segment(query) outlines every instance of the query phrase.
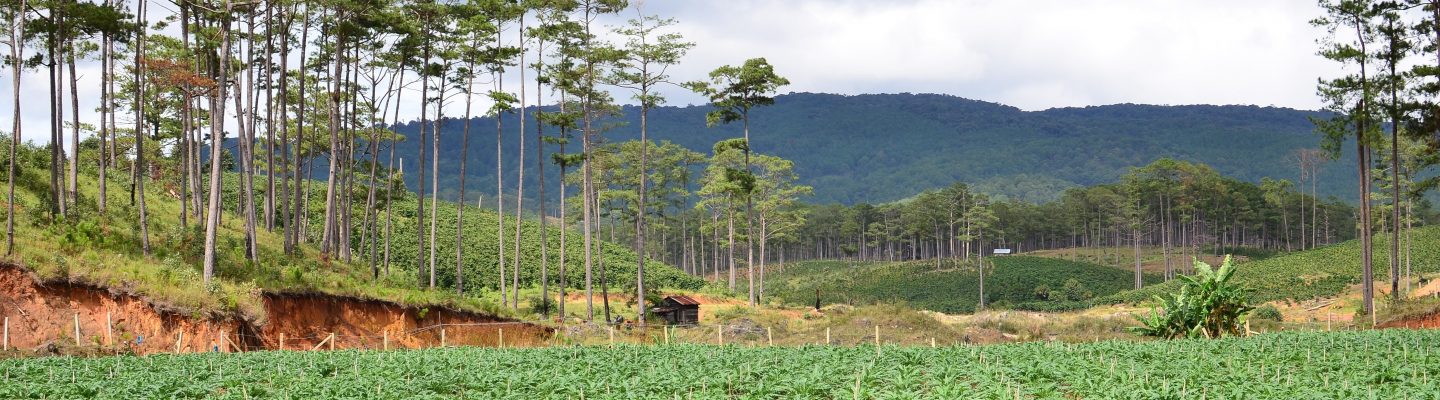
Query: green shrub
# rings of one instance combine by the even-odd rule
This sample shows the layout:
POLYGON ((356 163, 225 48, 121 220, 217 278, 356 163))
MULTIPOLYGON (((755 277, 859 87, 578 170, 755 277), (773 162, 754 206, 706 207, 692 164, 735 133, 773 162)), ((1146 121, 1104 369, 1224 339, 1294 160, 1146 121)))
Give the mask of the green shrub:
POLYGON ((1279 322, 1283 322, 1283 315, 1276 307, 1266 304, 1255 309, 1251 315, 1251 320, 1265 320, 1279 322))
POLYGON ((1180 277, 1182 285, 1178 293, 1171 293, 1163 297, 1157 296, 1157 300, 1163 305, 1160 312, 1152 310, 1148 316, 1135 316, 1143 325, 1131 329, 1138 334, 1164 338, 1216 338, 1228 335, 1238 335, 1243 333, 1243 320, 1245 315, 1254 309, 1248 302, 1245 289, 1237 284, 1230 282, 1235 270, 1230 258, 1226 257, 1218 271, 1212 269, 1210 265, 1199 261, 1195 262, 1196 275, 1180 277))

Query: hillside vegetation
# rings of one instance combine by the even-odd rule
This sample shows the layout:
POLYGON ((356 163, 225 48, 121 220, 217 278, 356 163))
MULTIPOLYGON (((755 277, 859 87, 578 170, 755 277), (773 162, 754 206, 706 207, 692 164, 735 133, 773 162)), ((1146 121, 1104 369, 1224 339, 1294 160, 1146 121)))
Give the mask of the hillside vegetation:
MULTIPOLYGON (((1238 264, 1234 281, 1251 289, 1250 298, 1256 302, 1287 300, 1301 301, 1338 295, 1361 281, 1360 244, 1358 239, 1315 249, 1280 255, 1260 260, 1238 264)), ((1440 226, 1413 229, 1411 253, 1411 273, 1419 284, 1419 275, 1440 272, 1440 247, 1432 245, 1440 242, 1440 226)), ((1116 294, 1099 300, 1105 302, 1139 302, 1151 300, 1156 294, 1179 289, 1178 281, 1173 281, 1116 294)), ((1376 286, 1387 292, 1389 287, 1388 235, 1376 235, 1374 259, 1376 286)), ((1406 236, 1402 235, 1401 277, 1404 278, 1404 242, 1406 236)))
MULTIPOLYGON (((1288 159, 1295 149, 1319 147, 1309 118, 1322 113, 1270 107, 1242 106, 1166 106, 1129 104, 1027 111, 1006 105, 937 94, 872 94, 852 96, 816 93, 777 95, 775 105, 756 110, 752 125, 754 150, 793 161, 802 184, 815 187, 813 203, 881 203, 903 199, 923 190, 965 181, 986 193, 1035 202, 1054 200, 1064 189, 1117 181, 1130 167, 1139 167, 1163 157, 1202 162, 1227 176, 1256 183, 1263 177, 1296 179, 1298 171, 1288 159)), ((709 105, 658 107, 649 113, 650 140, 668 140, 692 150, 708 153, 717 141, 741 136, 739 127, 705 127, 709 105)), ((453 198, 457 191, 463 120, 449 120, 442 125, 439 165, 442 197, 453 198)), ((466 181, 470 191, 494 189, 494 144, 473 144, 469 156, 472 168, 466 181)), ((1354 154, 1342 152, 1343 159, 1324 165, 1320 170, 1320 195, 1349 195, 1354 154)), ((624 124, 604 133, 607 142, 638 139, 639 108, 627 105, 617 121, 624 124)), ((475 118, 470 129, 493 135, 494 119, 475 118)), ((414 145, 406 144, 397 148, 397 156, 412 161, 418 154, 414 145)), ((517 157, 505 156, 507 185, 514 181, 517 157)), ((397 132, 419 138, 417 122, 398 125, 397 132)), ((517 154, 518 142, 506 139, 505 154, 517 154)), ((503 126, 512 127, 519 122, 507 113, 503 126)), ((547 168, 547 182, 555 182, 556 168, 547 168)), ((414 190, 417 176, 406 176, 407 184, 414 190)))
MULTIPOLYGON (((496 286, 495 214, 491 211, 467 209, 465 269, 468 291, 462 297, 447 289, 429 290, 417 284, 416 263, 415 199, 410 197, 396 201, 390 270, 373 279, 360 250, 351 262, 323 258, 312 245, 301 245, 299 254, 283 254, 283 239, 277 232, 258 230, 259 263, 244 260, 243 220, 227 208, 223 214, 217 240, 217 279, 209 288, 201 283, 201 262, 204 243, 202 219, 191 215, 181 224, 181 205, 173 182, 157 181, 146 187, 151 254, 143 254, 138 209, 131 205, 126 174, 111 174, 107 213, 98 212, 98 182, 91 170, 79 175, 79 197, 69 216, 54 222, 48 215, 46 152, 36 147, 22 146, 16 189, 15 253, 5 259, 31 270, 41 279, 79 282, 144 296, 160 307, 195 315, 237 314, 255 320, 265 318, 260 296, 264 292, 318 293, 384 300, 407 305, 435 305, 502 315, 513 313, 495 305, 498 301, 487 288, 496 286)), ((437 252, 437 276, 454 280, 454 203, 440 203, 441 232, 437 252)), ((525 220, 521 268, 522 288, 538 284, 539 238, 537 221, 525 220)), ((614 288, 634 280, 634 254, 620 246, 604 243, 603 259, 614 288)), ((659 287, 699 288, 704 282, 666 265, 652 262, 646 264, 648 280, 659 287)), ((570 287, 583 288, 583 259, 579 240, 568 241, 570 257, 567 261, 570 287)), ((226 176, 224 195, 232 205, 237 192, 233 176, 226 176)), ((552 225, 550 256, 558 261, 559 229, 552 225)), ((311 229, 319 229, 322 206, 311 207, 311 229)), ((559 282, 557 261, 551 262, 552 291, 559 282)), ((315 183, 314 201, 323 201, 323 183, 315 183)), ((507 236, 507 253, 513 253, 513 236, 507 236)), ((0 164, 6 164, 8 157, 0 156, 0 164)))
MULTIPOLYGON (((766 293, 784 303, 796 305, 813 305, 818 289, 821 303, 868 304, 892 302, 903 302, 917 308, 947 313, 967 313, 975 311, 979 296, 979 272, 972 264, 944 261, 938 270, 934 261, 895 262, 810 261, 791 264, 771 274, 766 283, 766 293)), ((1044 311, 1070 310, 1088 307, 1092 298, 1111 294, 1133 287, 1133 273, 1111 267, 1081 262, 1026 256, 988 257, 984 288, 988 307, 1044 311)), ((1145 282, 1158 282, 1158 276, 1145 274, 1145 282)))

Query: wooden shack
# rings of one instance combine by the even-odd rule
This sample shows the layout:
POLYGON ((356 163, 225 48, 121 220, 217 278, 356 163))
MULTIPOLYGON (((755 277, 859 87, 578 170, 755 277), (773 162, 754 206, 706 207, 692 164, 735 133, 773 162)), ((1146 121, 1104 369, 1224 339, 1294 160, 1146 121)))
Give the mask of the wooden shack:
POLYGON ((670 325, 694 325, 699 323, 699 309, 700 303, 696 300, 684 295, 672 295, 664 298, 662 304, 649 310, 651 314, 662 318, 670 325))

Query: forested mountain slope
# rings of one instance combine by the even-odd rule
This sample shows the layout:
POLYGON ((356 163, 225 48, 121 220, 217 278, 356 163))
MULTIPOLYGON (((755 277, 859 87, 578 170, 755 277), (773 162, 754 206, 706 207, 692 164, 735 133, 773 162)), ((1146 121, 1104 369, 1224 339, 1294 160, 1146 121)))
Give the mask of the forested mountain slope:
MULTIPOLYGON (((1052 199, 1066 188, 1116 181, 1127 169, 1167 157, 1206 163, 1222 174, 1253 182, 1265 177, 1297 180, 1298 169, 1291 157, 1295 149, 1320 147, 1309 118, 1323 115, 1317 112, 1258 106, 1166 106, 1125 104, 1028 112, 1009 106, 945 95, 907 94, 844 95, 801 93, 778 96, 775 105, 753 111, 752 136, 755 151, 792 160, 803 183, 815 187, 814 202, 877 203, 905 198, 921 191, 962 180, 989 193, 1039 201, 1052 199)), ((667 140, 707 154, 716 141, 742 135, 738 124, 706 128, 707 105, 682 107, 661 107, 651 112, 648 122, 652 140, 667 140)), ((494 119, 478 118, 471 121, 471 148, 467 187, 494 196, 494 119)), ((463 120, 448 119, 442 124, 440 168, 442 196, 453 197, 457 189, 463 120)), ((1353 163, 1344 158, 1321 168, 1319 190, 1322 195, 1350 195, 1353 163)), ((506 188, 514 188, 518 156, 517 116, 506 114, 504 139, 506 188)), ((397 156, 405 159, 407 184, 416 187, 417 122, 409 122, 396 129, 411 139, 397 147, 397 156)), ((606 141, 638 139, 638 108, 627 106, 604 135, 606 141)), ((534 189, 534 124, 527 124, 527 189, 534 189)), ((547 165, 548 182, 553 186, 556 168, 547 165)), ((578 138, 567 150, 578 151, 578 138)), ((547 126, 547 136, 557 131, 547 126)), ((553 144, 546 152, 559 151, 553 144)))

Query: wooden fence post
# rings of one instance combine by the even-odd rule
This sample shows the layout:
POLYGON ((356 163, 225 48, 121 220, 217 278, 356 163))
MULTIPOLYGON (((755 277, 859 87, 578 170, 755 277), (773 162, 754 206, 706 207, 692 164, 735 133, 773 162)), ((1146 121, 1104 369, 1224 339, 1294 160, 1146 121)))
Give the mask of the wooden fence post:
POLYGON ((328 343, 330 345, 328 349, 334 351, 334 340, 333 342, 335 336, 333 332, 326 336, 326 337, 322 342, 318 343, 313 347, 312 347, 311 351, 317 350, 328 343))
POLYGON ((281 332, 279 335, 279 343, 278 350, 282 350, 281 351, 285 350, 285 333, 281 332))
POLYGON ((445 328, 442 327, 440 331, 440 340, 441 342, 440 347, 446 347, 446 332, 445 328))
POLYGON ((504 341, 503 328, 497 328, 498 330, 498 347, 502 349, 504 345, 504 341))
POLYGON ((74 313, 74 339, 76 347, 81 345, 80 336, 80 325, 78 317, 78 313, 74 313))

